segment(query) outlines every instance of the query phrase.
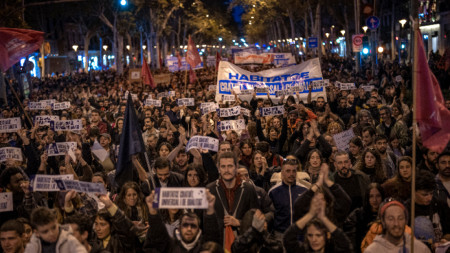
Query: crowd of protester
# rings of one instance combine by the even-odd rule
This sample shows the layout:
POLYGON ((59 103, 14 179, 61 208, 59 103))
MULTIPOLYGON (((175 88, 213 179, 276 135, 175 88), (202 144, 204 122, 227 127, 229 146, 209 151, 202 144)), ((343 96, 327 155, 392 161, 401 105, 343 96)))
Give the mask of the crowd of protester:
MULTIPOLYGON (((23 153, 23 161, 6 160, 0 167, 0 192, 13 192, 13 211, 0 212, 0 243, 4 252, 223 252, 226 231, 231 229, 235 237, 230 252, 410 252, 411 238, 415 236, 415 252, 445 252, 450 244, 450 150, 437 153, 422 146, 418 135, 415 201, 411 202, 412 144, 411 67, 386 62, 381 64, 376 74, 367 69, 356 74, 352 62, 336 57, 321 58, 322 76, 331 82, 356 83, 356 90, 342 90, 333 86, 327 87, 327 96, 299 101, 296 96, 282 97, 275 102, 267 96, 253 96, 251 101, 219 102, 221 108, 239 105, 252 111, 250 117, 242 115, 233 118, 246 121, 246 130, 218 132, 217 124, 221 120, 215 112, 201 114, 200 103, 215 101, 215 91, 208 88, 216 81, 214 68, 197 69, 198 81, 186 84, 185 72, 171 73, 170 83, 158 84, 156 89, 128 81, 128 73, 118 76, 112 71, 77 74, 32 80, 33 86, 28 98, 20 98, 23 107, 9 94, 9 105, 1 108, 1 118, 21 117, 23 128, 15 133, 0 133, 0 147, 20 147, 23 153), (148 159, 142 154, 133 155, 131 167, 135 180, 118 185, 115 174, 127 100, 125 91, 138 95, 134 102, 148 159), (157 209, 152 205, 157 187, 206 187, 208 209, 157 209), (102 195, 89 194, 73 191, 39 192, 30 189, 30 179, 37 174, 57 175, 72 174, 76 180, 103 184, 109 193, 102 195), (82 119, 83 131, 54 131, 31 120, 37 115, 58 115, 62 119, 82 119), (191 136, 202 135, 220 139, 218 152, 194 148, 186 152, 185 147, 191 136), (68 156, 48 156, 47 146, 56 142, 76 142, 75 159, 68 156), (70 109, 55 111, 49 107, 44 110, 30 110, 28 102, 48 99, 71 102, 70 109), (348 151, 338 150, 333 136, 352 128, 355 136, 350 140, 348 151), (261 117, 258 108, 283 105, 286 112, 282 115, 261 117), (146 106, 144 100, 167 91, 174 91, 174 95, 161 97, 162 107, 146 106), (106 150, 107 158, 101 159, 92 153, 91 148, 97 141, 106 150), (415 219, 414 236, 410 233, 410 205, 415 205, 415 219), (195 106, 177 106, 178 98, 195 98, 195 106), (364 90, 361 85, 373 85, 372 91, 364 90)), ((439 73, 441 80, 448 80, 449 71, 439 73)), ((253 72, 274 66, 252 66, 253 72)), ((448 83, 440 81, 443 91, 448 90, 448 83)), ((446 99, 446 107, 450 110, 450 98, 446 99)))

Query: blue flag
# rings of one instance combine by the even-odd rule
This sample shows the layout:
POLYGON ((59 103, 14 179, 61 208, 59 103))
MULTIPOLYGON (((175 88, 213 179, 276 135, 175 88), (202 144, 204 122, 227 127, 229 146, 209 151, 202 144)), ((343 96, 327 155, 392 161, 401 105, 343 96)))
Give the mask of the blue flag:
POLYGON ((124 119, 122 134, 120 140, 120 146, 119 150, 118 161, 116 165, 116 169, 115 180, 117 184, 120 188, 125 182, 133 180, 133 174, 132 155, 142 152, 145 152, 144 142, 143 141, 142 134, 132 100, 130 93, 128 96, 124 119))

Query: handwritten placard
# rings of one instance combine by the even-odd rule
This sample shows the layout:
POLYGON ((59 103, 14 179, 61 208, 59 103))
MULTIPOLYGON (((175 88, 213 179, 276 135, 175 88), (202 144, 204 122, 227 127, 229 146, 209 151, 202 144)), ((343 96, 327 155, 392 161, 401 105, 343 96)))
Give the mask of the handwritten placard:
POLYGON ((14 117, 16 118, 12 118, 0 119, 0 133, 5 133, 16 132, 21 129, 21 121, 19 117, 14 117))
POLYGON ((10 147, 3 147, 5 148, 0 148, 0 162, 3 162, 9 159, 11 159, 15 161, 23 161, 22 151, 20 148, 10 147))
POLYGON ((37 115, 36 117, 35 115, 34 121, 35 125, 37 123, 42 126, 49 126, 51 121, 59 121, 60 119, 60 117, 56 115, 37 115))
POLYGON ((65 131, 82 130, 83 126, 82 125, 82 121, 79 119, 75 119, 77 120, 67 120, 51 121, 50 124, 50 128, 55 131, 65 131))
POLYGON ((52 105, 52 109, 56 111, 58 110, 62 110, 69 109, 71 105, 70 102, 58 102, 60 103, 55 103, 52 105))
POLYGON ((283 105, 279 106, 269 107, 264 107, 260 108, 260 113, 261 117, 276 115, 280 115, 284 114, 285 110, 283 105))
POLYGON ((52 156, 59 156, 66 155, 69 150, 75 151, 77 147, 77 143, 75 142, 58 142, 50 144, 49 145, 47 151, 49 157, 52 156))
POLYGON ((146 99, 144 103, 145 106, 150 106, 161 107, 161 100, 150 99, 146 99))
POLYGON ((241 114, 241 107, 239 106, 234 106, 236 107, 226 108, 221 108, 217 109, 218 116, 221 117, 230 117, 237 116, 241 114))
POLYGON ((227 120, 218 122, 218 129, 219 131, 236 130, 242 130, 246 128, 245 120, 244 119, 241 119, 237 120, 227 120))
POLYGON ((195 104, 194 98, 180 98, 182 99, 177 99, 177 102, 178 106, 194 106, 195 104))
POLYGON ((335 142, 338 149, 338 150, 343 151, 348 151, 349 149, 349 143, 351 139, 355 136, 352 127, 351 129, 341 132, 332 136, 335 142))

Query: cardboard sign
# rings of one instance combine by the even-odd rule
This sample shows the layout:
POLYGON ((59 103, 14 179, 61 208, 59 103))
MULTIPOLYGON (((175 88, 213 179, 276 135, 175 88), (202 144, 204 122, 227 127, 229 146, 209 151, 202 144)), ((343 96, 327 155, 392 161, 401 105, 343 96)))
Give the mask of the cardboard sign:
POLYGON ((135 69, 130 69, 129 74, 129 78, 131 82, 137 82, 141 81, 141 69, 137 69, 137 68, 135 69))
POLYGON ((21 119, 18 117, 14 117, 16 118, 12 118, 0 119, 0 133, 5 133, 16 132, 21 129, 21 119))
POLYGON ((37 115, 36 117, 35 115, 34 121, 35 125, 38 121, 40 126, 49 126, 51 121, 59 121, 60 119, 60 117, 56 115, 37 115))
POLYGON ((283 105, 279 106, 271 107, 264 107, 260 108, 260 116, 262 117, 276 115, 280 115, 284 114, 285 110, 283 105))
POLYGON ((155 196, 153 204, 153 208, 164 209, 208 209, 208 203, 206 197, 206 188, 194 187, 162 187, 155 189, 155 196))
POLYGON ((240 119, 238 120, 230 120, 222 121, 218 122, 218 129, 219 131, 236 130, 241 130, 246 129, 245 119, 240 119))
POLYGON ((95 183, 79 181, 75 180, 70 180, 54 179, 54 183, 55 181, 59 190, 63 190, 67 191, 74 190, 78 192, 92 193, 107 194, 107 192, 103 184, 99 183, 95 183))
POLYGON ((371 92, 374 88, 375 90, 375 86, 373 85, 362 85, 358 88, 360 88, 364 89, 365 92, 371 92))
POLYGON ((181 99, 177 99, 177 102, 178 106, 195 106, 195 102, 194 98, 183 98, 181 99))
POLYGON ((239 106, 234 106, 236 107, 226 108, 221 108, 217 109, 218 116, 221 117, 230 117, 237 116, 241 114, 241 107, 239 106))
POLYGON ((349 143, 351 139, 355 136, 352 127, 351 129, 341 132, 332 136, 335 142, 338 149, 338 150, 343 151, 348 151, 349 147, 349 143))
POLYGON ((171 75, 169 74, 156 74, 154 75, 153 75, 155 83, 157 84, 170 83, 171 75))
POLYGON ((52 156, 62 156, 67 154, 69 150, 75 151, 77 147, 77 143, 75 142, 57 142, 49 145, 47 151, 49 157, 52 156))
POLYGON ((77 120, 65 120, 51 121, 50 124, 50 128, 54 131, 66 131, 81 130, 83 129, 82 122, 80 119, 75 119, 77 120))
POLYGON ((36 192, 37 191, 47 192, 60 191, 60 190, 57 186, 55 179, 58 180, 73 180, 74 177, 73 174, 57 175, 52 175, 36 174, 34 178, 31 182, 32 190, 36 192))
POLYGON ((5 148, 0 148, 0 162, 3 162, 9 159, 11 159, 15 161, 23 161, 22 151, 20 148, 10 147, 3 147, 5 148))
POLYGON ((146 99, 144 102, 145 107, 146 106, 150 106, 161 107, 161 100, 150 99, 146 99))
POLYGON ((210 150, 211 151, 218 152, 219 140, 211 137, 203 136, 193 136, 189 141, 187 145, 186 146, 186 152, 193 148, 204 149, 210 150))
POLYGON ((70 108, 71 105, 70 102, 61 102, 59 103, 55 103, 52 105, 52 109, 56 111, 57 110, 71 109, 70 108))
POLYGON ((12 192, 3 192, 1 193, 0 194, 0 212, 4 212, 13 211, 13 196, 12 192))

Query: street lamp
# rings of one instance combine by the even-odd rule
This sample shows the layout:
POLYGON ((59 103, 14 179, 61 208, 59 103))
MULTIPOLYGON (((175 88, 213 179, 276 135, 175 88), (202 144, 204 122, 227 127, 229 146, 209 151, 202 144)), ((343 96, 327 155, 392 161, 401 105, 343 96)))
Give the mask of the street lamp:
POLYGON ((379 46, 377 50, 379 54, 380 52, 380 54, 383 53, 384 49, 384 48, 380 46, 380 48, 379 46))
POLYGON ((402 29, 404 26, 407 22, 407 20, 406 19, 403 19, 399 20, 400 25, 401 23, 402 29))
POLYGON ((129 50, 130 50, 131 46, 130 48, 130 45, 126 45, 126 49, 129 50))
POLYGON ((145 45, 143 45, 142 48, 144 50, 146 50, 147 46, 145 45))
POLYGON ((107 51, 108 47, 108 45, 103 45, 104 52, 105 51, 107 51))
POLYGON ((368 26, 363 26, 362 28, 364 32, 365 34, 368 29, 368 26))
POLYGON ((77 50, 79 46, 77 45, 73 45, 72 47, 75 52, 77 52, 77 50))
POLYGON ((325 33, 325 35, 328 39, 330 34, 329 33, 325 33))
POLYGON ((340 31, 343 37, 345 34, 345 30, 342 30, 340 31))
POLYGON ((223 38, 221 37, 218 38, 219 42, 222 42, 223 38))

